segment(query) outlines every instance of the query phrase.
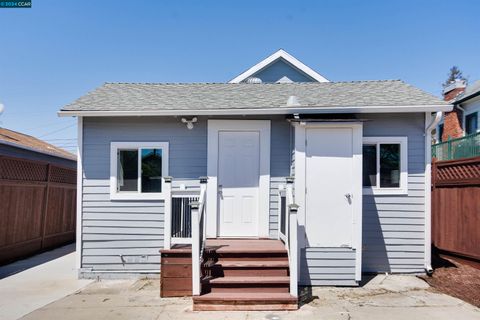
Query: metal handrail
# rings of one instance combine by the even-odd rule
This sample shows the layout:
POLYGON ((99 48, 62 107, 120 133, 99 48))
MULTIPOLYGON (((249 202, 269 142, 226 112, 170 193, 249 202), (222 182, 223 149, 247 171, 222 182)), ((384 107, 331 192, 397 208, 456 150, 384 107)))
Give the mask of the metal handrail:
POLYGON ((479 132, 459 138, 452 139, 432 145, 432 158, 435 158, 440 161, 445 160, 451 160, 467 158, 473 157, 480 156, 480 132, 479 132))

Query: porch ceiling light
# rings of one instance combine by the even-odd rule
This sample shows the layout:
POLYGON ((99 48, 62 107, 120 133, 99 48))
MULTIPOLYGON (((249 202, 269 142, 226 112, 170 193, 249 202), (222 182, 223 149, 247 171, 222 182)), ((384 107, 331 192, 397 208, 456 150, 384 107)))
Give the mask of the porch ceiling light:
POLYGON ((185 119, 187 118, 183 118, 181 119, 182 123, 185 123, 188 129, 191 130, 194 128, 194 123, 196 123, 198 119, 196 118, 198 117, 194 117, 190 120, 185 119))

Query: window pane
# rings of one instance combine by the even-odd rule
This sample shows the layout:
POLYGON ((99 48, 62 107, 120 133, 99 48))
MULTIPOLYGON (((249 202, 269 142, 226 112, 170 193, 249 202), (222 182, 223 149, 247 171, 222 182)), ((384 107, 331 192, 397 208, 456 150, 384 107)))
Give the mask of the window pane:
POLYGON ((469 134, 471 134, 476 133, 478 125, 477 124, 477 114, 476 112, 466 116, 465 126, 467 136, 469 134))
POLYGON ((141 153, 142 155, 142 192, 148 193, 151 192, 161 192, 162 178, 162 149, 142 149, 141 153))
POLYGON ((363 186, 365 187, 376 186, 377 159, 376 154, 376 145, 364 145, 363 148, 363 186))
POLYGON ((439 139, 438 137, 439 142, 442 142, 442 138, 444 130, 444 124, 440 124, 438 127, 439 132, 438 135, 439 139))
POLYGON ((391 188, 396 187, 400 187, 400 144, 380 144, 380 187, 389 187, 391 188))
POLYGON ((118 150, 117 177, 117 191, 138 191, 138 150, 118 150))

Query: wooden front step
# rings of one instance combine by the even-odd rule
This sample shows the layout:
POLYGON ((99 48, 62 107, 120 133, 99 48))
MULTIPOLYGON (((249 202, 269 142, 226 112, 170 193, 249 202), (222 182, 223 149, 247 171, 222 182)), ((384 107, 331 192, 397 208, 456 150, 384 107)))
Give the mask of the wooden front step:
POLYGON ((289 277, 285 276, 281 277, 277 276, 266 276, 246 277, 235 276, 231 277, 222 277, 211 279, 205 285, 211 293, 223 292, 240 293, 256 292, 289 293, 289 277))
POLYGON ((296 310, 298 306, 298 299, 289 294, 290 286, 288 254, 282 242, 275 240, 242 240, 218 239, 216 240, 207 240, 207 245, 204 254, 204 263, 202 267, 202 274, 209 276, 202 283, 202 295, 193 298, 193 310, 296 310))
POLYGON ((244 260, 246 261, 238 260, 227 260, 222 262, 218 262, 205 268, 211 272, 209 273, 212 277, 253 276, 251 275, 260 276, 288 276, 288 261, 282 260, 244 260))
POLYGON ((254 293, 250 292, 242 293, 211 293, 200 296, 193 297, 193 311, 224 311, 228 310, 237 311, 264 311, 287 310, 298 310, 298 299, 292 296, 288 293, 254 293))

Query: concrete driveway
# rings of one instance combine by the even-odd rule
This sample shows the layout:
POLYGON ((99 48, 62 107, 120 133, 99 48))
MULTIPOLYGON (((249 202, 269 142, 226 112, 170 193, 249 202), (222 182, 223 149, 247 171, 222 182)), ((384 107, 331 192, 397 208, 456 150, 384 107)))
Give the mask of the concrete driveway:
POLYGON ((75 292, 93 282, 90 280, 78 280, 75 268, 75 244, 73 244, 37 255, 33 257, 0 267, 0 320, 4 320, 17 319, 35 310, 75 292))
POLYGON ((90 319, 206 319, 210 320, 219 319, 380 319, 430 319, 440 320, 445 319, 480 319, 480 309, 455 298, 442 294, 433 292, 425 282, 413 276, 391 276, 379 275, 360 288, 314 288, 312 292, 305 291, 305 302, 298 312, 191 312, 191 298, 159 298, 159 280, 142 280, 136 281, 114 280, 95 282, 78 292, 39 309, 27 315, 22 319, 90 319))

